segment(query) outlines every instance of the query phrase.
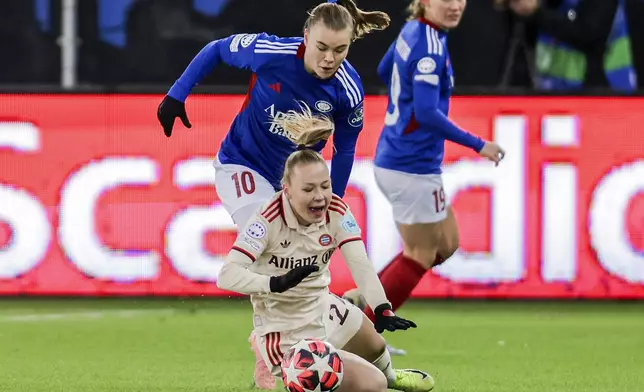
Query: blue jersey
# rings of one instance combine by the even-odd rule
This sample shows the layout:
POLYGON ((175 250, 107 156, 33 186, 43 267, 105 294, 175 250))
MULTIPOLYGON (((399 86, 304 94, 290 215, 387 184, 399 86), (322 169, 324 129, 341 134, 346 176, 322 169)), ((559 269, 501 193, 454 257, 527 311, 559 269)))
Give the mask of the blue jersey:
POLYGON ((375 165, 383 168, 417 174, 440 174, 444 153, 444 141, 449 140, 473 149, 478 152, 485 145, 483 140, 460 129, 447 118, 453 85, 453 74, 446 43, 446 33, 423 19, 409 21, 405 24, 396 40, 390 47, 379 65, 378 72, 387 84, 389 93, 388 105, 383 128, 376 150, 375 165))
MULTIPOLYGON (((359 76, 354 68, 345 60, 334 76, 325 80, 316 77, 306 71, 303 60, 304 46, 302 37, 282 38, 263 33, 259 34, 239 34, 209 43, 193 60, 182 75, 171 88, 168 95, 183 102, 196 84, 220 62, 253 72, 247 97, 222 144, 218 156, 221 163, 244 165, 258 172, 277 189, 281 188, 280 183, 286 158, 297 148, 279 126, 271 125, 271 119, 281 117, 290 110, 300 111, 302 102, 306 103, 314 113, 330 116, 335 121, 335 130, 333 138, 334 150, 331 175, 333 192, 341 196, 345 191, 354 160, 356 142, 363 125, 363 87, 359 76)), ((322 142, 313 148, 318 152, 325 146, 326 142, 322 142)))

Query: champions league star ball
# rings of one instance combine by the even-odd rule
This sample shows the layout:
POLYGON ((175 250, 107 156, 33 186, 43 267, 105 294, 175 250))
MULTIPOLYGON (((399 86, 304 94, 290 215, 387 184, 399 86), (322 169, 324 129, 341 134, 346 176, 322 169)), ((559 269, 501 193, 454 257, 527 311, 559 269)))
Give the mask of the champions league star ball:
POLYGON ((337 351, 330 343, 317 339, 304 339, 292 346, 286 353, 283 358, 281 365, 283 382, 287 391, 292 392, 328 392, 333 391, 339 387, 343 378, 343 363, 337 351))

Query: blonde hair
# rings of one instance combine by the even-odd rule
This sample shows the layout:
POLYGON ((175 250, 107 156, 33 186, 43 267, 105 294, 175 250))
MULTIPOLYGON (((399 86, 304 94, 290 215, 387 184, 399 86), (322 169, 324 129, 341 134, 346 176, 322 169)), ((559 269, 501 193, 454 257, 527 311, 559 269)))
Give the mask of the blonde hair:
POLYGON ((286 132, 289 139, 297 146, 298 150, 290 154, 285 163, 282 180, 282 184, 291 182, 289 181, 295 167, 300 165, 314 163, 322 163, 326 165, 326 161, 321 154, 311 149, 315 145, 324 140, 328 140, 335 129, 335 124, 329 117, 322 115, 314 115, 309 107, 304 103, 300 103, 301 111, 290 110, 284 115, 272 119, 271 123, 282 128, 286 132))
POLYGON ((412 20, 424 17, 425 12, 425 8, 423 4, 421 4, 420 0, 414 0, 409 4, 410 5, 406 8, 410 15, 407 20, 412 20))
POLYGON ((379 11, 363 11, 357 7, 356 3, 352 0, 337 0, 337 3, 322 3, 318 5, 310 11, 304 27, 308 28, 322 20, 325 26, 335 31, 339 31, 352 26, 354 41, 375 30, 383 30, 389 26, 390 18, 387 13, 379 11))

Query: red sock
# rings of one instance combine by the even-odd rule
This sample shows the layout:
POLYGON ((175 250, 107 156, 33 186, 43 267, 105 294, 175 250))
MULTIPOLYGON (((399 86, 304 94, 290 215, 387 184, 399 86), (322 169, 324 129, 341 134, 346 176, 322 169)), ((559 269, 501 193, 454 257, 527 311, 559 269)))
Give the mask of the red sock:
MULTIPOLYGON (((411 293, 425 273, 426 269, 414 260, 405 256, 401 253, 395 257, 392 261, 379 275, 383 287, 386 295, 392 305, 393 310, 396 310, 410 297, 411 293)), ((365 313, 373 322, 375 319, 373 312, 370 308, 366 308, 365 313)))
POLYGON ((382 276, 396 263, 394 263, 397 259, 403 255, 403 253, 401 252, 395 256, 394 257, 391 262, 386 265, 385 268, 378 273, 379 278, 383 279, 382 278, 382 276))

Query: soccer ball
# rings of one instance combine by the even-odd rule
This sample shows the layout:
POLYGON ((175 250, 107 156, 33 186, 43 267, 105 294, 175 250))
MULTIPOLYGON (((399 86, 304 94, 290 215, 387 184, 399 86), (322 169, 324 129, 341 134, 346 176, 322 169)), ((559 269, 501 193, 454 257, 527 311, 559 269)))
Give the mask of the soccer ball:
POLYGON ((334 391, 341 384, 343 377, 343 363, 336 349, 330 343, 317 339, 303 339, 291 347, 283 357, 281 365, 283 382, 287 391, 292 392, 327 392, 334 391))

